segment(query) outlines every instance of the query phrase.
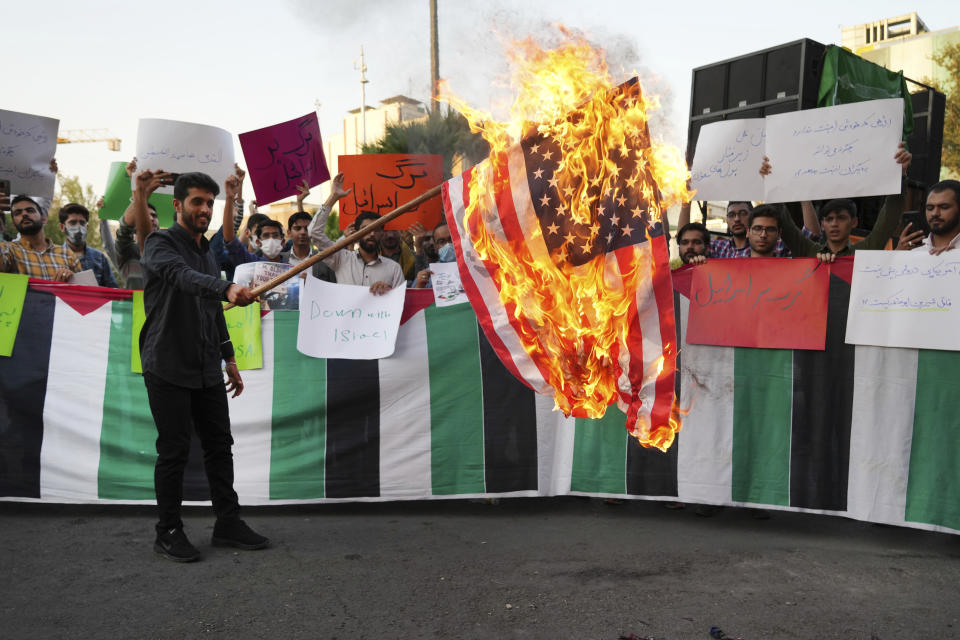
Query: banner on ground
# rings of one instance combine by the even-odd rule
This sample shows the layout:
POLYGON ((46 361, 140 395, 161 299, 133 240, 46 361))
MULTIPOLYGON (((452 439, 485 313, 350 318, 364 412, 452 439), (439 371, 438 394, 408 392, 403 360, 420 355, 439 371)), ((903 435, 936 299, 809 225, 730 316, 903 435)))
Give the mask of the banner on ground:
POLYGON ((52 118, 0 109, 0 180, 10 180, 10 195, 26 195, 51 201, 55 192, 56 177, 49 167, 51 161, 55 156, 58 137, 59 120, 52 118))
MULTIPOLYGON (((394 355, 381 360, 314 359, 297 352, 298 312, 272 311, 262 318, 263 369, 244 373, 245 392, 230 401, 237 492, 243 505, 511 496, 584 495, 761 507, 837 515, 873 522, 960 533, 960 440, 956 439, 957 388, 960 383, 960 353, 850 345, 843 343, 850 274, 839 265, 831 272, 826 350, 806 351, 691 345, 685 339, 689 286, 676 274, 679 397, 687 414, 676 442, 666 453, 643 448, 624 431, 625 415, 612 408, 602 420, 567 418, 553 410, 553 401, 526 388, 501 364, 468 305, 436 308, 429 290, 409 290, 394 355)), ((0 495, 4 500, 152 504, 156 433, 142 377, 129 371, 132 302, 103 298, 101 305, 79 311, 58 295, 65 287, 29 287, 22 322, 12 358, 0 360, 0 495)), ((184 499, 193 504, 210 500, 199 448, 192 448, 184 482, 184 499)))
POLYGON ((853 344, 930 349, 960 350, 960 338, 956 330, 960 313, 960 256, 954 256, 949 251, 935 257, 924 251, 859 251, 855 253, 846 335, 847 342, 853 344))
MULTIPOLYGON (((234 172, 234 151, 231 133, 218 127, 164 119, 139 119, 136 150, 139 171, 150 169, 176 173, 201 172, 211 176, 220 188, 217 199, 224 199, 223 186, 227 177, 234 172)), ((163 186, 156 193, 173 194, 173 186, 163 186)), ((135 176, 130 180, 133 189, 135 176)))
MULTIPOLYGON (((383 215, 402 205, 442 182, 442 155, 387 154, 361 154, 338 156, 338 169, 345 174, 344 188, 351 189, 351 193, 340 200, 339 224, 341 229, 346 229, 362 211, 369 211, 383 215)), ((427 229, 433 229, 442 218, 442 205, 439 198, 430 198, 396 220, 387 223, 386 229, 406 229, 418 221, 427 229)))
POLYGON ((312 112, 304 116, 271 126, 240 134, 239 138, 247 169, 250 176, 258 204, 262 206, 298 193, 296 187, 306 181, 309 188, 329 180, 330 176, 324 155, 320 131, 316 113, 312 112))

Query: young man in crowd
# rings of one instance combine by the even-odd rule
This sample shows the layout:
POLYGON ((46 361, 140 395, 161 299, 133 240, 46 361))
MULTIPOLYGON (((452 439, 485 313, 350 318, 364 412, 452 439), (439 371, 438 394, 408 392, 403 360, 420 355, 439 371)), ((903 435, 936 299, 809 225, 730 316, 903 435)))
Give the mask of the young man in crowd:
POLYGON ((679 253, 679 257, 684 265, 690 264, 692 260, 700 256, 706 257, 710 243, 710 233, 706 226, 700 223, 692 222, 685 225, 679 229, 676 237, 679 253))
MULTIPOLYGON (((747 231, 747 225, 753 207, 751 203, 746 201, 730 201, 727 206, 726 215, 727 226, 730 237, 718 237, 712 239, 705 257, 716 258, 742 258, 751 256, 751 251, 747 231)), ((691 203, 687 202, 682 205, 678 221, 678 226, 683 229, 690 221, 691 203)), ((777 244, 774 251, 775 257, 790 257, 790 251, 781 239, 777 244)))
MULTIPOLYGON (((944 180, 932 186, 927 194, 924 206, 927 223, 931 230, 929 235, 922 241, 915 236, 906 242, 902 242, 903 248, 918 251, 925 251, 932 255, 936 255, 955 249, 960 243, 960 181, 954 180, 944 180)), ((905 228, 905 234, 909 232, 905 228)))
POLYGON ((104 253, 87 245, 86 239, 90 214, 87 208, 77 203, 70 203, 63 206, 59 211, 60 229, 66 234, 66 241, 62 247, 72 252, 80 261, 82 270, 92 270, 99 286, 104 287, 117 288, 117 283, 113 275, 110 262, 104 253))
MULTIPOLYGON (((375 232, 371 231, 360 239, 357 250, 353 252, 342 250, 325 259, 326 264, 334 270, 337 283, 367 286, 374 295, 381 295, 399 286, 405 286, 404 274, 397 262, 380 258, 380 247, 375 232)), ((331 193, 312 220, 309 229, 310 237, 320 250, 333 246, 334 242, 326 235, 325 228, 333 205, 341 198, 349 194, 351 190, 343 190, 344 174, 340 173, 332 179, 331 193)), ((357 216, 354 225, 359 231, 380 217, 372 212, 364 212, 357 216)))
MULTIPOLYGON (((141 359, 150 407, 157 427, 155 485, 159 516, 154 551, 177 562, 192 562, 201 556, 185 535, 181 515, 184 473, 190 449, 191 434, 195 432, 201 442, 213 506, 217 517, 212 536, 213 544, 252 550, 266 547, 269 541, 249 528, 239 517, 240 509, 237 495, 233 487, 234 473, 227 392, 237 395, 244 390, 224 318, 222 302, 227 301, 244 307, 256 299, 248 288, 220 279, 218 266, 205 237, 219 187, 207 174, 197 173, 181 174, 174 183, 174 206, 178 217, 171 228, 149 234, 145 239, 142 263, 145 276, 144 302, 145 320, 140 336, 141 359), (224 360, 228 382, 225 386, 221 364, 224 360)), ((133 203, 137 229, 148 226, 146 202, 154 179, 152 171, 137 174, 133 203)), ((226 180, 227 209, 233 206, 238 187, 236 174, 226 180)))
POLYGON ((41 205, 31 197, 20 195, 13 198, 11 205, 11 222, 20 235, 19 241, 0 242, 0 271, 25 274, 34 278, 66 282, 77 272, 82 271, 80 260, 67 249, 61 246, 55 245, 45 236, 44 226, 47 221, 47 215, 41 205))

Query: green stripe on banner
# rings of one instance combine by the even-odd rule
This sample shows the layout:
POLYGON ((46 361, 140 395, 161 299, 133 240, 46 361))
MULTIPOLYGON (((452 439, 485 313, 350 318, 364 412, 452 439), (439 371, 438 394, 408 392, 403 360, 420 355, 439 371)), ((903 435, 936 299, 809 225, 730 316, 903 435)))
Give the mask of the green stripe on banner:
POLYGON ((131 371, 131 335, 133 328, 132 301, 113 301, 112 305, 109 344, 100 439, 100 458, 98 474, 98 494, 101 499, 144 500, 155 498, 154 485, 154 468, 157 456, 155 445, 157 433, 150 409, 145 385, 142 376, 131 371))
POLYGON ((960 446, 953 409, 957 399, 957 390, 960 386, 960 353, 952 351, 919 350, 918 355, 915 410, 904 520, 960 529, 960 446))
POLYGON ((734 358, 732 481, 731 500, 736 501, 789 506, 789 475, 793 393, 793 354, 791 350, 736 348, 734 358))
POLYGON ((625 429, 626 416, 616 405, 608 407, 603 418, 597 419, 576 419, 573 457, 571 475, 571 491, 598 493, 626 493, 626 480, 627 446, 629 435, 625 429))
POLYGON ((431 454, 432 491, 436 495, 480 493, 485 492, 483 396, 477 322, 471 306, 465 304, 441 309, 431 306, 424 310, 428 345, 428 361, 430 380, 448 382, 430 385, 431 454))
POLYGON ((275 310, 271 313, 274 330, 273 412, 270 466, 270 499, 316 499, 325 497, 326 401, 326 360, 308 357, 297 351, 299 313, 275 310))

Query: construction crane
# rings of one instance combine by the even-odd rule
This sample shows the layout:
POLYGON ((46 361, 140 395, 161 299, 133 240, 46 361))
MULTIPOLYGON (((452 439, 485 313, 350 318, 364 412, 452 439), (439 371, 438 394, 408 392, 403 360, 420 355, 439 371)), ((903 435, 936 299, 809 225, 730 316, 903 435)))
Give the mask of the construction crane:
POLYGON ((121 151, 121 139, 114 136, 109 130, 103 129, 79 129, 77 130, 66 130, 59 133, 57 143, 62 144, 79 143, 106 142, 110 151, 121 151))

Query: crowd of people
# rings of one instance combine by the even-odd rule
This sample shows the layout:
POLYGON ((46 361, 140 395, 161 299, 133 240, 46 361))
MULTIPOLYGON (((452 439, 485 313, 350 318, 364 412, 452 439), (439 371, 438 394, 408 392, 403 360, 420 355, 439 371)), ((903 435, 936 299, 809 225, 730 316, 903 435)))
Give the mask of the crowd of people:
MULTIPOLYGON (((67 240, 61 245, 54 245, 44 232, 48 214, 40 198, 0 193, 0 271, 25 274, 35 278, 67 283, 78 272, 89 270, 99 286, 142 290, 145 284, 140 261, 144 238, 159 229, 158 214, 149 197, 159 188, 172 185, 177 175, 162 171, 138 171, 135 157, 127 166, 127 173, 135 180, 131 202, 120 219, 111 256, 85 243, 91 214, 85 205, 70 202, 59 209, 60 228, 67 240)), ((343 188, 344 178, 342 173, 332 179, 330 194, 314 216, 305 210, 304 202, 311 192, 306 182, 298 186, 297 209, 284 224, 258 211, 254 201, 243 225, 244 200, 241 193, 245 172, 238 165, 225 188, 224 224, 208 241, 221 273, 230 281, 238 265, 256 262, 296 265, 335 243, 326 233, 327 221, 338 200, 350 193, 343 188)), ((377 295, 400 286, 423 288, 431 286, 430 263, 455 261, 449 228, 442 220, 430 231, 418 222, 405 231, 378 228, 360 239, 355 251, 339 252, 312 266, 311 274, 322 280, 369 287, 377 295)), ((381 216, 364 210, 348 228, 347 233, 367 227, 381 216)), ((56 162, 51 162, 51 170, 56 171, 56 162)))
MULTIPOLYGON (((857 205, 852 199, 842 198, 829 200, 817 209, 811 201, 802 201, 803 227, 799 229, 785 206, 765 204, 755 207, 750 202, 732 201, 728 203, 726 213, 728 237, 713 237, 704 224, 690 221, 690 204, 686 203, 681 209, 676 240, 682 265, 701 264, 712 258, 791 257, 816 257, 822 262, 832 262, 838 257, 848 256, 859 250, 883 250, 898 228, 902 229, 893 248, 897 250, 917 250, 936 255, 956 247, 960 236, 960 180, 944 180, 929 188, 923 209, 930 235, 910 222, 901 226, 904 207, 906 179, 901 193, 887 196, 871 231, 853 244, 850 236, 859 223, 857 205)), ((901 142, 894 157, 901 166, 904 177, 912 156, 901 142)), ((769 175, 773 169, 769 158, 765 158, 760 170, 761 175, 769 175)))

